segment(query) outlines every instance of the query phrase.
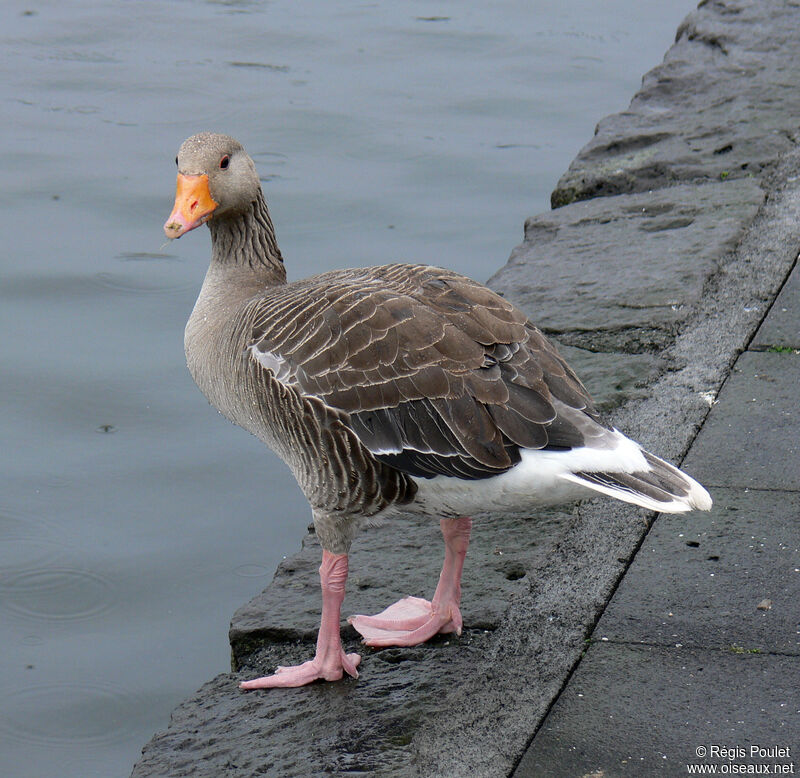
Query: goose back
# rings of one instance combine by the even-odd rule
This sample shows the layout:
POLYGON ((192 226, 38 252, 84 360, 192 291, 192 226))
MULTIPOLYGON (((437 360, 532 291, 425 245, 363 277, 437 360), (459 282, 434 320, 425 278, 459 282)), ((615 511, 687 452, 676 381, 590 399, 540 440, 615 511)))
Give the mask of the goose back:
POLYGON ((585 422, 597 418, 586 390, 552 345, 511 303, 479 284, 451 271, 423 265, 391 265, 379 267, 331 272, 283 286, 269 288, 247 307, 253 333, 246 347, 251 358, 283 385, 340 413, 342 421, 375 459, 411 476, 429 478, 440 474, 475 480, 502 473, 520 461, 520 448, 563 449, 583 445, 586 435, 585 422))

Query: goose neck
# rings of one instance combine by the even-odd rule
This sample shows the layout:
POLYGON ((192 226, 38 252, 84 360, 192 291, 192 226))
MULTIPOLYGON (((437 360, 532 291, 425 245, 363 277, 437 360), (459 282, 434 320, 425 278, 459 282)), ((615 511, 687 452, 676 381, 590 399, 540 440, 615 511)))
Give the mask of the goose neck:
POLYGON ((249 210, 234 217, 212 219, 208 222, 212 239, 212 266, 223 267, 238 272, 249 269, 267 283, 276 284, 286 283, 286 275, 282 257, 276 238, 274 228, 263 193, 260 189, 256 199, 249 210))

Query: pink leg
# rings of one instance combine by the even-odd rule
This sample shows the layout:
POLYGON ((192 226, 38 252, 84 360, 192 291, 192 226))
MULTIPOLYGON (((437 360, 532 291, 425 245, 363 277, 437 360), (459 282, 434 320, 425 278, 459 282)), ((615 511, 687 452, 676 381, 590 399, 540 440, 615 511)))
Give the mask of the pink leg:
POLYGON ((355 615, 348 618, 348 622, 363 636, 365 644, 375 647, 398 645, 405 646, 417 645, 426 641, 436 634, 454 632, 460 635, 463 623, 459 608, 461 593, 461 577, 471 531, 471 520, 468 516, 457 519, 442 519, 440 523, 445 543, 445 559, 433 600, 429 602, 421 598, 406 597, 374 616, 355 615))
POLYGON ((286 667, 279 666, 275 674, 240 683, 240 688, 247 690, 265 688, 302 686, 319 679, 332 681, 341 679, 344 671, 354 678, 358 677, 357 666, 362 658, 357 653, 345 654, 342 647, 340 635, 340 616, 348 570, 348 558, 346 554, 336 555, 324 550, 320 570, 323 601, 321 623, 318 634, 315 658, 299 665, 286 667))

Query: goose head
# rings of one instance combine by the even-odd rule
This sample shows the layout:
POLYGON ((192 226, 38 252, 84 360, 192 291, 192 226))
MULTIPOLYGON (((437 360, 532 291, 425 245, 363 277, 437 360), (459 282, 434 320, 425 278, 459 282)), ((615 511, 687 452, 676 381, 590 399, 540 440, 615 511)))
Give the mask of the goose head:
POLYGON ((177 238, 212 219, 236 218, 247 212, 258 197, 260 190, 260 182, 253 162, 240 143, 230 136, 212 133, 200 133, 189 138, 181 145, 176 160, 178 170, 175 202, 172 212, 163 227, 167 238, 177 238))

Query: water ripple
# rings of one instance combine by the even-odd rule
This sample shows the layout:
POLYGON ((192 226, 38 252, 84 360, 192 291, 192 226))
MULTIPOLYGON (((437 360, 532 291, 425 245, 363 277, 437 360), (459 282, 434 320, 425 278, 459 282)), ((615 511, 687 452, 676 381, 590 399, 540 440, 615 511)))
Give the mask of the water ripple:
POLYGON ((94 280, 103 286, 114 290, 135 293, 157 294, 182 292, 194 288, 192 283, 160 283, 155 280, 138 279, 118 273, 104 272, 94 274, 94 280))
POLYGON ((56 533, 55 526, 35 517, 13 514, 4 509, 0 513, 0 576, 23 569, 43 568, 54 563, 62 555, 63 545, 60 538, 52 536, 56 533))
POLYGON ((82 620, 92 618, 109 610, 117 603, 116 592, 111 580, 97 573, 82 569, 69 567, 43 567, 10 574, 0 579, 0 606, 11 612, 28 617, 49 620, 82 620))
POLYGON ((5 704, 0 714, 0 732, 5 732, 24 742, 39 745, 56 745, 91 746, 124 741, 128 736, 128 722, 131 710, 141 708, 141 701, 132 693, 116 685, 86 684, 58 682, 38 684, 15 690, 3 690, 5 704))

